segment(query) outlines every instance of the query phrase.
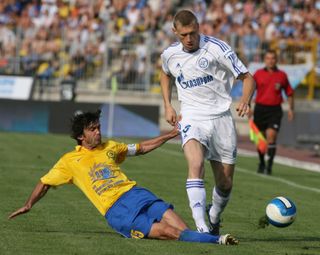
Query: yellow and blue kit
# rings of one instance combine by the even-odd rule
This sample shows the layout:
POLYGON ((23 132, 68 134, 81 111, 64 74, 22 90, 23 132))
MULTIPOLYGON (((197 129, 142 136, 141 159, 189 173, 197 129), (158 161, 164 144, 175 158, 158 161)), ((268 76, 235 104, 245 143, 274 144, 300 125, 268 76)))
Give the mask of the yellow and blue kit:
POLYGON ((165 202, 157 197, 151 192, 147 189, 135 186, 118 199, 106 214, 105 217, 111 227, 116 231, 126 237, 131 238, 136 238, 138 239, 142 238, 147 237, 154 222, 160 222, 162 218, 164 213, 169 209, 173 209, 172 205, 165 202))
POLYGON ((74 184, 83 192, 99 211, 107 220, 110 226, 118 232, 127 237, 142 238, 147 236, 152 226, 153 222, 160 221, 164 212, 172 206, 163 202, 149 191, 145 189, 134 187, 137 183, 129 179, 122 171, 119 165, 124 161, 127 156, 135 155, 139 148, 139 144, 131 144, 129 145, 109 140, 90 150, 78 145, 75 150, 65 154, 59 160, 48 173, 41 178, 42 183, 52 186, 56 186, 69 183, 74 184), (127 219, 118 221, 118 218, 127 219), (142 220, 146 217, 149 220, 142 220), (129 213, 133 214, 130 217, 129 213))

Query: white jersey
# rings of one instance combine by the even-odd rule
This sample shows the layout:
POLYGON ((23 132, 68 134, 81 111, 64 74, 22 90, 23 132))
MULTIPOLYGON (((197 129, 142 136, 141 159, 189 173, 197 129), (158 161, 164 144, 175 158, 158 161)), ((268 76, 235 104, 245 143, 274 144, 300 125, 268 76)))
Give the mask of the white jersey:
POLYGON ((222 41, 216 38, 203 35, 200 35, 200 42, 198 51, 190 53, 184 51, 182 43, 174 43, 163 52, 161 56, 162 62, 162 68, 165 73, 175 77, 175 83, 177 87, 178 94, 178 98, 181 103, 181 112, 182 116, 189 116, 193 119, 200 120, 216 118, 225 112, 229 111, 232 100, 230 93, 235 80, 239 75, 249 72, 243 64, 238 58, 229 45, 222 41))

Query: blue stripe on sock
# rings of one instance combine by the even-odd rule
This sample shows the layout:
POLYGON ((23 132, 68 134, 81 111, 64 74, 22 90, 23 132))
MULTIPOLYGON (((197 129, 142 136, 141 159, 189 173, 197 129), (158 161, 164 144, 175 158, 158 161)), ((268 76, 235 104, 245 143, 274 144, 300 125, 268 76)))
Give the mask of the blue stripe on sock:
POLYGON ((199 180, 195 181, 187 181, 186 184, 186 189, 193 188, 204 188, 204 181, 202 180, 199 180))
POLYGON ((198 183, 202 184, 205 182, 203 181, 188 181, 185 183, 189 184, 190 182, 190 184, 194 183, 198 183))
POLYGON ((186 189, 195 188, 204 188, 204 186, 186 186, 186 189))

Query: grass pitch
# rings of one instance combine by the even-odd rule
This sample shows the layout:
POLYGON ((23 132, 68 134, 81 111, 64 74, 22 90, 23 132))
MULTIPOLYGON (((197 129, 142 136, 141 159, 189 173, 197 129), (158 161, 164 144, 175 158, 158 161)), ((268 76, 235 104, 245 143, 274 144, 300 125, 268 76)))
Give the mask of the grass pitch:
MULTIPOLYGON (((320 174, 280 165, 274 166, 274 175, 270 177, 256 174, 257 158, 238 157, 232 198, 223 215, 223 233, 231 233, 240 239, 240 246, 222 246, 206 244, 151 240, 135 240, 123 238, 108 227, 105 220, 81 192, 74 185, 67 185, 50 190, 45 197, 26 214, 9 221, 7 218, 10 213, 23 205, 41 176, 45 174, 62 154, 74 148, 74 141, 67 136, 6 133, 0 133, 1 146, 0 151, 0 192, 1 196, 0 211, 0 254, 138 254, 176 255, 215 254, 258 255, 262 254, 303 255, 320 254, 320 174), (279 195, 291 198, 297 205, 297 217, 292 226, 282 229, 269 226, 263 229, 258 229, 258 220, 264 213, 266 204, 274 197, 279 195)), ((139 185, 146 187, 165 200, 174 204, 176 212, 180 214, 194 230, 194 226, 185 191, 186 163, 179 145, 167 144, 145 156, 129 158, 122 166, 127 176, 137 181, 139 185)), ((211 194, 213 178, 209 165, 206 165, 206 180, 207 196, 211 194)))

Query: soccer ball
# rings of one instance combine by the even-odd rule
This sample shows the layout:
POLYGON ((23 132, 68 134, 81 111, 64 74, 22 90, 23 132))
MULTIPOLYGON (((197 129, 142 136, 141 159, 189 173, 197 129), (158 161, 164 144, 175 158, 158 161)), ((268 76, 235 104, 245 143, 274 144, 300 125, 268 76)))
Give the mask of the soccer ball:
POLYGON ((296 217, 296 207, 294 203, 289 199, 284 197, 276 197, 270 201, 266 208, 266 215, 269 223, 274 226, 279 227, 286 227, 292 224, 294 221, 296 217))

